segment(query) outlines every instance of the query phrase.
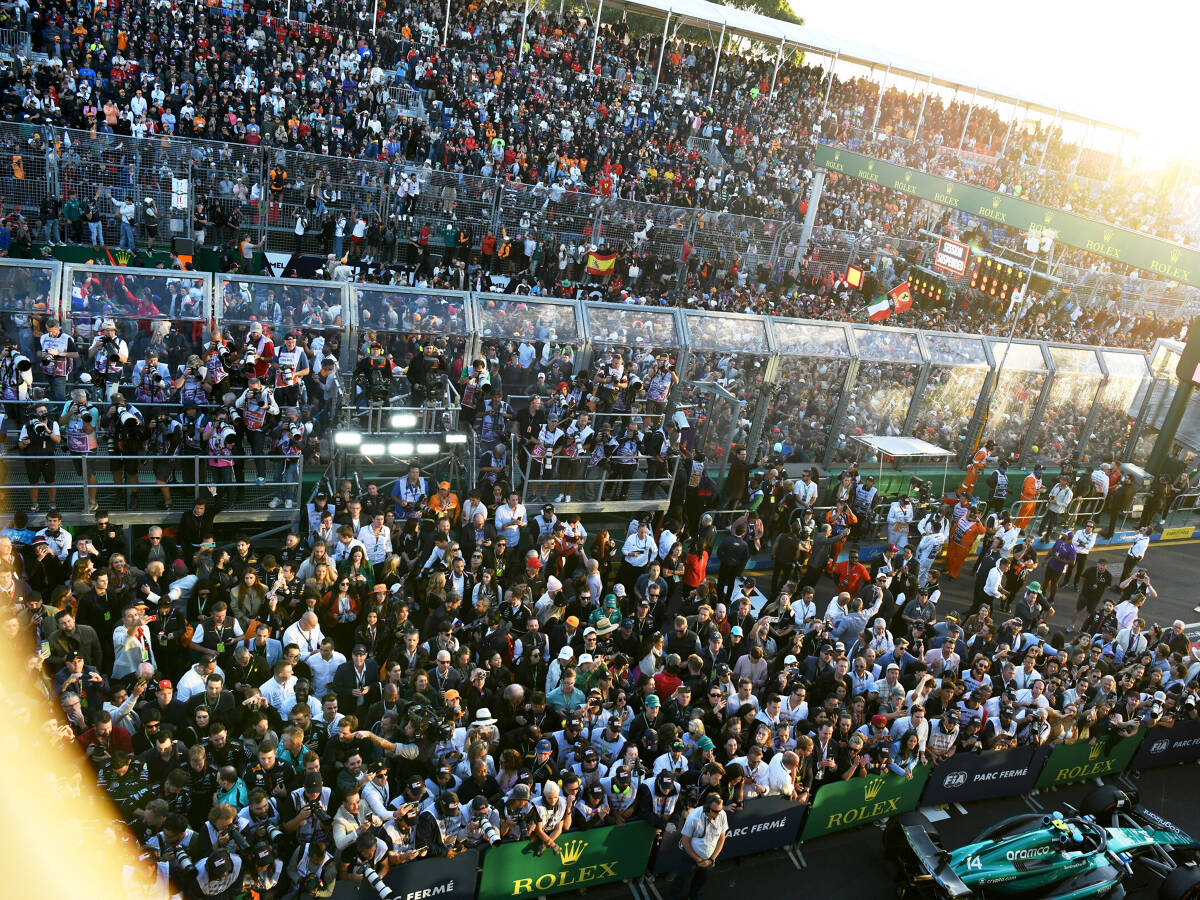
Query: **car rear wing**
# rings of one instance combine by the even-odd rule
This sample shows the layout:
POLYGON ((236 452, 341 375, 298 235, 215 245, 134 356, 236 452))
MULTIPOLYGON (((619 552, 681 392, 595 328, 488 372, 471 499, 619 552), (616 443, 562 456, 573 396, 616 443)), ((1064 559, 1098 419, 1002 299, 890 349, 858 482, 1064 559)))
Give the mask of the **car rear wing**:
POLYGON ((972 891, 960 878, 949 865, 945 852, 936 846, 925 829, 917 825, 903 825, 901 830, 915 858, 931 880, 935 882, 951 900, 972 897, 972 891))

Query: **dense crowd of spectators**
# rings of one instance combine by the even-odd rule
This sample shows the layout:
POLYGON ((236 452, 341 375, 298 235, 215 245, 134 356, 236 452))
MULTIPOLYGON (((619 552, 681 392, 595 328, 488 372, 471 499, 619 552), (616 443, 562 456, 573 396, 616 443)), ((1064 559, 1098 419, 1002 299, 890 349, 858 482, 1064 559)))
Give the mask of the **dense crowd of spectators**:
MULTIPOLYGON (((492 458, 464 499, 415 464, 392 485, 340 483, 336 496, 318 492, 295 530, 276 543, 237 535, 230 549, 216 548, 214 519, 225 507, 201 492, 174 529, 155 528, 131 543, 103 509, 72 534, 56 511, 0 534, 0 600, 33 676, 59 713, 60 735, 76 741, 149 860, 193 897, 229 897, 245 886, 268 898, 299 890, 322 897, 339 880, 358 881, 411 861, 507 841, 527 842, 534 853, 557 853, 562 835, 639 819, 673 841, 697 808, 735 810, 759 796, 782 796, 804 804, 826 785, 881 772, 911 777, 917 766, 1019 745, 1123 739, 1150 725, 1196 717, 1200 663, 1179 623, 1160 627, 1150 617, 1158 593, 1145 564, 1149 529, 1175 487, 1163 483, 1123 561, 1097 548, 1095 523, 1067 521, 1072 492, 1115 497, 1128 477, 1107 463, 1045 488, 1034 470, 1033 496, 1051 499, 1035 513, 1010 515, 1010 477, 1003 460, 980 482, 987 509, 963 491, 957 504, 916 515, 905 497, 886 511, 889 550, 866 567, 855 542, 874 537, 855 514, 878 502, 873 479, 851 467, 825 484, 768 460, 760 477, 739 448, 722 501, 748 512, 718 533, 711 516, 677 500, 665 515, 634 515, 626 528, 590 534, 576 515, 558 516, 552 502, 527 511, 501 460, 492 458), (969 608, 952 612, 943 590, 961 576, 974 580, 969 608), (753 559, 768 560, 769 578, 748 575, 753 559), (1041 561, 1032 539, 1058 538, 1041 561)), ((542 441, 557 419, 536 409, 529 424, 542 441)), ((560 461, 552 488, 561 491, 574 475, 560 461)))
MULTIPOLYGON (((494 3, 453 8, 443 36, 444 6, 420 3, 382 12, 376 23, 365 1, 337 8, 267 1, 170 10, 167 6, 108 5, 84 12, 59 3, 18 14, 46 61, 8 68, 7 116, 28 124, 11 140, 13 200, 26 200, 27 231, 48 240, 153 242, 166 212, 154 198, 178 173, 161 151, 144 153, 121 137, 161 134, 221 141, 230 145, 196 143, 188 159, 193 195, 190 230, 217 243, 258 222, 266 192, 267 227, 296 234, 296 246, 390 262, 410 252, 452 270, 453 254, 442 254, 441 234, 485 258, 511 242, 516 261, 551 274, 566 249, 574 264, 590 240, 590 208, 602 201, 666 204, 677 211, 674 219, 646 206, 649 229, 634 212, 616 216, 604 238, 627 249, 648 288, 657 291, 656 270, 708 269, 710 284, 734 290, 762 282, 759 303, 802 308, 810 299, 778 288, 797 259, 785 251, 773 280, 753 277, 778 228, 796 227, 805 210, 811 137, 846 143, 1056 204, 1102 213, 1112 221, 1156 230, 1181 227, 1156 192, 1110 189, 1098 210, 1083 196, 1062 196, 1082 183, 1025 165, 1042 157, 1055 172, 1106 166, 1106 160, 1063 141, 1060 129, 1037 125, 1009 127, 991 110, 888 89, 875 122, 879 85, 870 79, 829 79, 821 68, 742 55, 725 52, 714 83, 715 50, 679 39, 670 41, 658 70, 660 37, 634 34, 620 21, 595 30, 588 19, 534 9, 523 23, 521 8, 494 3), (528 209, 509 229, 493 234, 477 216, 497 191, 472 177, 502 180, 528 209), (40 122, 93 131, 96 146, 68 145, 31 127, 40 122), (740 215, 768 219, 768 230, 729 224, 740 215), (268 152, 261 173, 238 144, 268 152), (420 96, 429 121, 408 116, 410 96, 420 96), (184 45, 198 48, 187 66, 168 59, 184 45), (951 151, 960 141, 974 154, 968 170, 951 151), (719 147, 718 162, 690 139, 719 147), (722 240, 704 243, 705 225, 722 240), (978 161, 1004 149, 993 166, 978 161), (43 173, 50 190, 36 194, 43 173)), ((918 229, 903 197, 845 180, 822 205, 820 223, 902 236, 918 229)), ((1063 335, 1084 341, 1094 329, 1065 327, 1063 335)), ((359 270, 353 277, 372 281, 379 273, 359 270)), ((625 267, 624 286, 637 285, 625 267)))

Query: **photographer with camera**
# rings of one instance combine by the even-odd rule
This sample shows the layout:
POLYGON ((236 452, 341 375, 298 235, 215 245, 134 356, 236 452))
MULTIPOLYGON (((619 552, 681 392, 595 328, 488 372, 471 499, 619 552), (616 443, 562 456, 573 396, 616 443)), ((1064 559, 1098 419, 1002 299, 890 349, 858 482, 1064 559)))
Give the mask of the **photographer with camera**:
POLYGON ((193 897, 214 898, 218 900, 232 900, 240 893, 244 878, 243 861, 241 856, 226 849, 216 849, 208 858, 197 863, 193 882, 194 890, 188 893, 193 897))
MULTIPOLYGON (((178 391, 181 403, 185 405, 193 403, 200 407, 207 402, 209 394, 217 385, 206 383, 210 374, 215 374, 215 366, 205 366, 198 355, 192 353, 181 368, 179 376, 175 380, 168 379, 172 388, 178 391)), ((224 379, 224 371, 222 367, 220 374, 224 379)), ((214 355, 213 360, 219 359, 214 355)))
POLYGON ((327 843, 320 840, 305 844, 300 844, 293 853, 287 864, 287 873, 296 892, 294 896, 299 900, 303 898, 329 898, 333 893, 336 885, 338 873, 335 857, 329 852, 327 843))
POLYGON ((266 456, 270 442, 270 426, 274 424, 274 418, 279 416, 280 409, 275 400, 273 390, 263 387, 263 382, 256 376, 250 376, 246 389, 237 400, 235 405, 242 415, 245 432, 253 456, 258 485, 265 484, 266 456))
POLYGON ((96 335, 88 349, 88 355, 92 362, 94 380, 104 399, 111 400, 118 388, 124 368, 129 360, 129 352, 126 342, 118 337, 116 324, 111 318, 102 321, 96 335))
POLYGON ((283 406, 299 406, 304 400, 304 379, 312 372, 309 356, 299 345, 300 334, 290 331, 284 335, 282 348, 277 352, 274 386, 277 401, 283 406))
POLYGON ((57 319, 51 318, 46 321, 46 332, 40 336, 40 348, 39 357, 49 384, 50 398, 61 403, 66 400, 66 385, 75 360, 79 355, 74 339, 63 332, 61 324, 57 319))
POLYGON ((204 435, 208 458, 209 493, 220 498, 221 507, 228 509, 232 507, 234 499, 232 486, 235 466, 233 457, 240 444, 240 437, 235 426, 230 422, 228 410, 223 409, 216 414, 214 421, 205 428, 204 435))
POLYGON ((386 844, 372 833, 364 833, 358 837, 353 847, 346 850, 338 867, 339 878, 352 882, 367 882, 383 898, 391 897, 391 892, 382 881, 390 869, 386 844))
POLYGON ((305 842, 316 840, 333 841, 332 826, 333 820, 329 808, 332 795, 331 789, 324 785, 320 773, 310 772, 305 775, 303 786, 292 790, 281 807, 280 818, 282 832, 296 836, 296 840, 305 842))
MULTIPOLYGON (((136 485, 139 479, 138 468, 145 451, 146 432, 144 417, 138 408, 128 403, 123 394, 118 391, 113 393, 110 406, 104 415, 103 422, 109 437, 109 468, 115 485, 136 485)), ((122 493, 118 496, 127 509, 134 509, 137 489, 132 487, 127 493, 122 493)))
POLYGON ((295 502, 293 494, 299 481, 299 466, 304 454, 307 437, 305 429, 298 421, 298 410, 294 407, 287 407, 284 411, 284 417, 277 427, 270 448, 271 454, 279 457, 273 461, 274 468, 275 494, 267 505, 272 509, 278 508, 282 500, 286 509, 293 509, 295 502))
MULTIPOLYGON (((72 391, 70 401, 64 408, 58 420, 61 428, 65 430, 67 449, 75 458, 75 467, 78 474, 84 475, 84 466, 83 457, 94 457, 98 444, 95 432, 99 421, 98 411, 88 403, 88 393, 82 388, 72 391)), ((98 508, 96 497, 97 476, 93 465, 88 464, 86 476, 89 512, 95 512, 98 508)))
POLYGON ((169 368, 166 363, 160 361, 158 351, 147 347, 145 359, 136 363, 133 370, 134 398, 138 403, 160 405, 165 404, 175 385, 171 381, 169 368))
POLYGON ((358 360, 353 373, 356 390, 356 405, 359 410, 369 406, 384 406, 390 401, 393 377, 391 360, 384 354, 384 346, 378 341, 372 341, 369 347, 369 353, 358 360))
POLYGON ((59 423, 51 418, 48 404, 43 402, 35 405, 32 418, 21 427, 18 439, 18 446, 25 459, 25 471, 31 487, 28 512, 36 512, 39 508, 39 491, 38 484, 44 482, 48 487, 49 502, 52 507, 55 503, 57 492, 55 485, 55 455, 62 439, 59 423))
POLYGON ((24 420, 24 407, 18 401, 25 401, 33 384, 33 363, 20 349, 16 340, 6 337, 0 349, 0 396, 6 403, 7 416, 16 423, 24 420))
POLYGON ((147 426, 146 450, 152 461, 155 483, 160 486, 162 510, 168 511, 172 509, 171 493, 168 485, 176 479, 176 458, 183 443, 183 429, 179 422, 171 419, 167 412, 159 411, 147 426))

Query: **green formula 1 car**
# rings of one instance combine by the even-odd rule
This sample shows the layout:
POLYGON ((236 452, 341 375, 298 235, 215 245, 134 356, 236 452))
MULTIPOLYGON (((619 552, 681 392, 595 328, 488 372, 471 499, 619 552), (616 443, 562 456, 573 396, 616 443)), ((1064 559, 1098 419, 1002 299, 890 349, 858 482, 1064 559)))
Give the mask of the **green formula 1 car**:
POLYGON ((968 843, 953 850, 946 850, 934 826, 919 813, 910 813, 890 819, 883 837, 888 858, 897 868, 897 887, 901 897, 962 898, 1015 897, 1060 900, 1118 900, 1126 896, 1125 882, 1136 878, 1159 880, 1159 900, 1200 899, 1200 869, 1193 861, 1199 843, 1169 822, 1138 804, 1135 797, 1117 787, 1105 786, 1088 796, 1078 811, 1066 806, 1067 813, 1017 815, 990 826, 968 843))

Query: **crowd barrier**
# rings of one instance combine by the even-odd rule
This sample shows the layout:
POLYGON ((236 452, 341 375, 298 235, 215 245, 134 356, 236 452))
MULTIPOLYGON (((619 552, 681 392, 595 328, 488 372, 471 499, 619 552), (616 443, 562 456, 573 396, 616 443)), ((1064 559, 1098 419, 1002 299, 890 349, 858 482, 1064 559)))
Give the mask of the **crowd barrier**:
MULTIPOLYGON (((755 798, 727 812, 729 828, 721 860, 780 850, 926 806, 938 806, 1001 798, 1147 768, 1200 761, 1200 720, 1182 720, 1171 726, 1157 725, 1128 737, 1079 741, 1050 748, 1029 746, 956 755, 937 766, 917 766, 910 778, 894 774, 873 775, 825 785, 816 792, 810 805, 798 805, 783 797, 755 798)), ((393 867, 384 880, 397 897, 496 900, 553 894, 675 872, 685 861, 677 831, 665 834, 653 859, 654 832, 646 822, 634 821, 627 824, 566 833, 558 840, 561 856, 548 852, 536 857, 527 842, 514 842, 462 853, 452 859, 424 859, 393 867)), ((375 890, 366 885, 340 885, 334 896, 376 898, 375 890)))

